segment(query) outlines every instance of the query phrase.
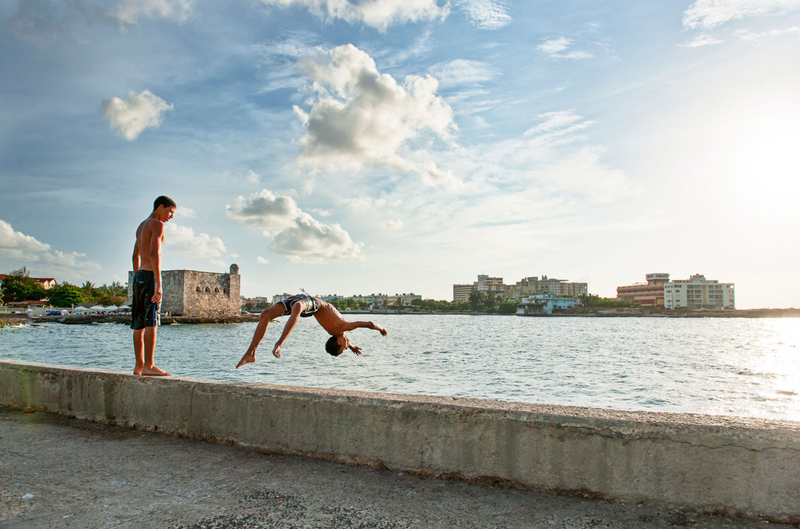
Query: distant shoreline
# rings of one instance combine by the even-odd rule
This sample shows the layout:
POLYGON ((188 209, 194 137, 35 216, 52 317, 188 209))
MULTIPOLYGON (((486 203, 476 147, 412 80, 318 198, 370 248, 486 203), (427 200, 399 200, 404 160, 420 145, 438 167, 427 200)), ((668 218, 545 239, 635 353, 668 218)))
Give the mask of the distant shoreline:
MULTIPOLYGON (((563 311, 552 314, 532 314, 528 315, 475 313, 469 312, 414 312, 374 311, 344 311, 343 315, 368 315, 372 316, 389 315, 407 315, 411 316, 442 315, 496 316, 510 317, 514 316, 548 318, 581 317, 593 317, 606 318, 610 317, 643 318, 800 318, 800 309, 791 308, 783 309, 710 310, 620 309, 594 310, 582 308, 563 311)), ((67 324, 116 323, 130 324, 130 315, 87 315, 47 316, 30 319, 24 314, 0 314, 0 321, 9 322, 53 322, 67 324)), ((193 317, 171 316, 161 318, 161 325, 180 324, 218 324, 256 322, 259 318, 259 312, 233 317, 193 317)))

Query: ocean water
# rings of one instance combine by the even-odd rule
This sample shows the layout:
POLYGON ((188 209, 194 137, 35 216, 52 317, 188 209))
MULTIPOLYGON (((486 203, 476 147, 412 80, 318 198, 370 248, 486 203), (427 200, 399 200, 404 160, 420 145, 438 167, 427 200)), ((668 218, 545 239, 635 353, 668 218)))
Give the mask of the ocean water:
MULTIPOLYGON (((364 349, 363 357, 347 352, 334 359, 323 350, 327 335, 312 318, 301 320, 283 348, 281 360, 270 355, 286 317, 271 325, 257 355, 257 362, 236 370, 235 366, 251 339, 256 323, 216 325, 166 325, 159 328, 155 364, 177 375, 219 380, 242 381, 400 393, 456 396, 619 409, 702 413, 800 420, 800 319, 555 318, 430 315, 370 315, 390 333, 385 338, 375 331, 360 329, 350 333, 352 342, 364 349)), ((121 324, 68 325, 50 323, 0 328, 0 358, 128 371, 133 367, 132 330, 121 324)))

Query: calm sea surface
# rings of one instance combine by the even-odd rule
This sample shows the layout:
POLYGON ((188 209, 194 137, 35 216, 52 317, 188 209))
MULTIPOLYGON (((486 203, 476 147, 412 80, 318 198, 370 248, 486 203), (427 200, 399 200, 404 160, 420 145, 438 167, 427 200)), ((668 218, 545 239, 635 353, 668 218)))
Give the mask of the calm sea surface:
MULTIPOLYGON (((178 375, 212 379, 404 393, 475 397, 527 402, 639 410, 708 413, 800 420, 800 319, 545 318, 505 317, 494 316, 370 315, 390 332, 386 338, 364 328, 350 333, 353 343, 362 347, 365 355, 358 357, 348 352, 335 359, 323 351, 327 334, 311 319, 302 319, 283 348, 281 360, 270 355, 286 317, 271 325, 255 362, 236 371, 235 366, 250 341, 256 324, 200 325, 170 325, 159 327, 156 364, 178 375)), ((79 325, 43 324, 0 328, 0 358, 128 371, 133 368, 132 331, 121 324, 79 325)))

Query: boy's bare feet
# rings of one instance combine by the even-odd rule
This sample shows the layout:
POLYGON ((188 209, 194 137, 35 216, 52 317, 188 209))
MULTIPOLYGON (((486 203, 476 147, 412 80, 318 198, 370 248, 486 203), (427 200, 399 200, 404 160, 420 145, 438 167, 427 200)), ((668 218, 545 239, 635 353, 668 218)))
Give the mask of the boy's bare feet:
POLYGON ((134 369, 133 372, 134 375, 141 375, 142 373, 143 365, 139 365, 137 364, 134 369))
POLYGON ((236 367, 237 369, 245 364, 255 362, 255 353, 253 352, 246 352, 243 356, 239 362, 236 367))
POLYGON ((144 376, 171 376, 171 373, 165 371, 155 366, 150 367, 143 367, 140 374, 144 376))

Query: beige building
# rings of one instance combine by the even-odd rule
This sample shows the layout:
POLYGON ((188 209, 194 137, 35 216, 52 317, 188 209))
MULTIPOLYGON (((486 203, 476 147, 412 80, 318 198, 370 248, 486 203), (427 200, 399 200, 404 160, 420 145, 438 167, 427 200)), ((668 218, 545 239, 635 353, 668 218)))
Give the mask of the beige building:
POLYGON ((632 285, 617 287, 617 298, 619 301, 635 303, 643 306, 664 307, 664 285, 669 283, 669 273, 647 273, 645 283, 635 283, 632 285))
POLYGON ((719 309, 735 309, 735 295, 733 283, 720 283, 716 280, 707 280, 703 274, 691 275, 688 280, 679 280, 664 284, 664 308, 673 309, 685 307, 690 308, 719 309))
POLYGON ((469 300, 469 296, 473 291, 482 292, 491 292, 497 294, 505 291, 507 287, 503 283, 503 277, 491 277, 481 273, 476 281, 471 284, 453 284, 453 301, 460 302, 464 302, 469 300))

